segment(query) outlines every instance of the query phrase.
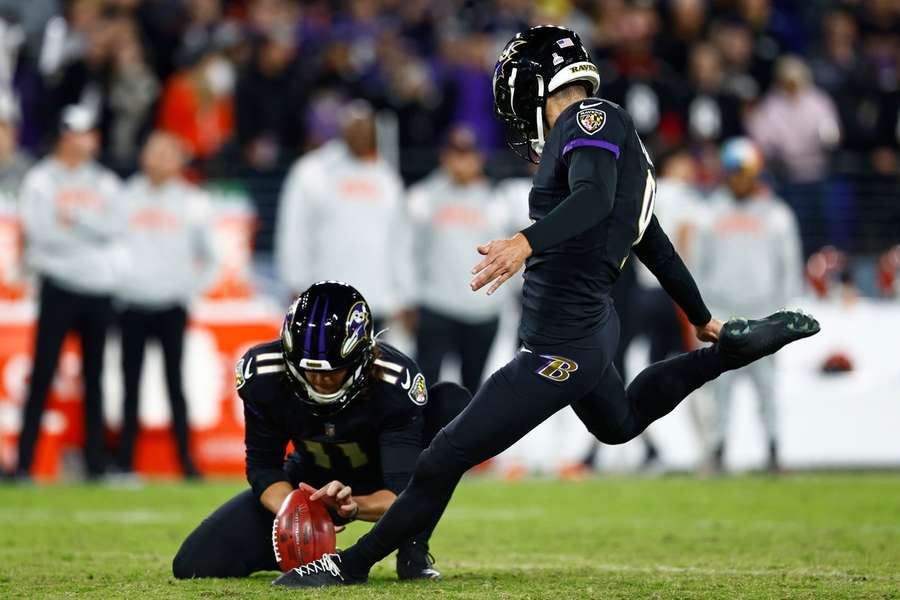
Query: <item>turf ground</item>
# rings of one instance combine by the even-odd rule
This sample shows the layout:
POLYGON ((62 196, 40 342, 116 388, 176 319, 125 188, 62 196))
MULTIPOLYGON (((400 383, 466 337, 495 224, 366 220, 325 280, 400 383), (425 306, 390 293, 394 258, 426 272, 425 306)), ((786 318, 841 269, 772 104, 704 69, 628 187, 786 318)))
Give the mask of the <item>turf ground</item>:
MULTIPOLYGON (((369 587, 311 592, 308 597, 373 598, 419 598, 426 594, 438 598, 900 598, 900 474, 865 475, 799 475, 776 479, 747 477, 700 481, 678 477, 658 479, 604 478, 579 484, 538 481, 506 484, 487 479, 468 479, 461 485, 433 540, 433 550, 446 579, 440 583, 397 584, 391 558, 375 567, 369 587)), ((169 561, 184 536, 212 509, 243 487, 239 481, 196 485, 154 484, 136 490, 98 486, 0 487, 0 598, 181 598, 288 597, 293 592, 271 589, 272 573, 259 574, 244 580, 173 580, 169 561)), ((358 524, 339 536, 339 546, 354 540, 367 525, 358 524)))

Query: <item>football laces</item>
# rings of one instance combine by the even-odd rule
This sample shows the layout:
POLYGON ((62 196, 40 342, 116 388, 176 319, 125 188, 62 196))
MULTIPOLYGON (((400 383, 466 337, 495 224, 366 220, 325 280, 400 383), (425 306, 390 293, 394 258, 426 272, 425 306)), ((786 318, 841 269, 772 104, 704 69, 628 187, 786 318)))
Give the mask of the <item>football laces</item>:
POLYGON ((273 520, 272 533, 272 543, 275 556, 276 562, 280 564, 282 559, 279 550, 277 540, 277 532, 278 520, 277 518, 273 520))

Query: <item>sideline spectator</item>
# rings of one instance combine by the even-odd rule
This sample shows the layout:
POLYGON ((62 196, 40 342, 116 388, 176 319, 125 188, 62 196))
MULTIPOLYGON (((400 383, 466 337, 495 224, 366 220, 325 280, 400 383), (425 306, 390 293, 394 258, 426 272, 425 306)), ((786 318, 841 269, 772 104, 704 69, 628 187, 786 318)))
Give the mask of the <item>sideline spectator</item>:
POLYGON ((122 171, 130 172, 136 165, 142 136, 146 134, 152 120, 152 111, 155 106, 160 87, 159 81, 149 66, 134 23, 124 21, 111 62, 108 89, 107 113, 105 133, 107 144, 104 154, 109 164, 122 171))
MULTIPOLYGON (((716 314, 746 316, 766 315, 785 307, 787 301, 799 293, 803 268, 796 219, 786 205, 764 188, 759 178, 764 160, 757 147, 748 138, 736 138, 723 145, 721 161, 725 175, 725 184, 712 195, 708 225, 700 229, 697 238, 695 272, 711 310, 716 314)), ((735 382, 743 376, 749 377, 754 386, 768 443, 768 470, 777 471, 779 467, 775 402, 775 360, 771 356, 752 365, 740 373, 729 373, 713 383, 717 416, 714 434, 712 468, 714 472, 722 472, 730 404, 735 382)))
POLYGON ((333 280, 352 282, 368 299, 378 326, 398 316, 407 328, 411 330, 410 293, 412 263, 408 222, 403 199, 403 186, 398 174, 376 154, 374 113, 368 102, 357 100, 345 105, 340 116, 343 135, 295 162, 283 186, 276 225, 275 246, 276 267, 283 282, 295 295, 316 281, 333 280))
POLYGON ((260 42, 248 67, 241 73, 236 86, 235 102, 237 122, 237 138, 246 162, 258 170, 269 170, 280 164, 285 164, 294 159, 301 149, 306 103, 306 94, 296 60, 296 50, 291 30, 276 30, 260 42))
POLYGON ((471 294, 468 283, 471 278, 470 265, 476 248, 485 239, 494 239, 508 235, 508 208, 496 197, 484 173, 484 159, 473 131, 466 127, 457 127, 450 132, 441 154, 441 167, 409 191, 409 207, 413 228, 413 254, 416 270, 415 281, 420 303, 417 336, 417 361, 427 381, 440 381, 441 364, 452 353, 460 359, 463 386, 473 393, 478 390, 486 361, 498 329, 500 313, 506 301, 506 294, 491 296, 471 294))
POLYGON ((232 94, 235 80, 234 67, 216 46, 210 45, 198 50, 189 67, 175 74, 167 83, 161 100, 158 118, 159 128, 172 133, 181 139, 195 158, 202 160, 213 158, 231 138, 234 126, 232 94))
POLYGON ((831 150, 840 142, 840 128, 837 112, 831 98, 812 83, 810 71, 801 58, 794 56, 783 56, 776 65, 776 87, 767 93, 760 105, 748 118, 747 128, 751 136, 759 145, 778 176, 780 193, 794 210, 800 222, 805 257, 827 244, 830 236, 826 180, 831 150))
POLYGON ((190 456, 189 435, 182 372, 183 345, 190 302, 212 282, 216 272, 216 261, 209 201, 200 191, 179 177, 187 158, 182 142, 169 133, 156 132, 148 139, 141 156, 142 171, 127 182, 122 192, 128 228, 126 244, 130 267, 118 287, 116 297, 122 304, 120 319, 125 398, 117 465, 123 474, 133 471, 134 445, 138 430, 139 385, 146 343, 151 338, 158 339, 163 351, 166 382, 172 416, 172 427, 184 476, 195 479, 199 474, 190 456))
POLYGON ((20 120, 20 113, 18 105, 12 95, 8 93, 0 93, 0 204, 7 204, 15 208, 17 201, 17 195, 21 184, 32 163, 31 158, 18 147, 18 127, 20 120))
POLYGON ((95 116, 83 106, 70 106, 63 111, 61 131, 53 154, 37 163, 26 175, 20 194, 20 205, 26 236, 28 265, 40 276, 40 300, 33 368, 19 441, 17 477, 28 478, 43 411, 65 335, 72 329, 79 334, 81 344, 85 423, 85 456, 88 479, 96 479, 104 474, 102 398, 101 383, 105 338, 110 315, 110 296, 118 279, 121 266, 114 245, 122 231, 122 223, 119 198, 120 184, 116 176, 92 160, 98 149, 98 137, 95 127, 95 116))
POLYGON ((715 142, 744 133, 741 121, 741 102, 739 98, 724 87, 724 74, 721 55, 714 45, 704 43, 695 45, 690 51, 689 64, 690 89, 685 109, 688 133, 694 140, 715 142))

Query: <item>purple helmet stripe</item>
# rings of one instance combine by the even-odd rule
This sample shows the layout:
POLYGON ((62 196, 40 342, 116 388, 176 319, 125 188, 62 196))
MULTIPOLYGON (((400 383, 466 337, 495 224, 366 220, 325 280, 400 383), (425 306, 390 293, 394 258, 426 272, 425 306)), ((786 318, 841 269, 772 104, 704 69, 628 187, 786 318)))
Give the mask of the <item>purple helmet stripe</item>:
POLYGON ((319 351, 319 357, 322 361, 327 359, 326 346, 325 326, 328 317, 329 299, 326 295, 325 301, 325 305, 322 313, 321 322, 319 333, 319 341, 318 345, 319 351))
POLYGON ((319 298, 316 298, 310 315, 305 336, 304 345, 304 358, 311 358, 312 326, 319 300, 319 298))

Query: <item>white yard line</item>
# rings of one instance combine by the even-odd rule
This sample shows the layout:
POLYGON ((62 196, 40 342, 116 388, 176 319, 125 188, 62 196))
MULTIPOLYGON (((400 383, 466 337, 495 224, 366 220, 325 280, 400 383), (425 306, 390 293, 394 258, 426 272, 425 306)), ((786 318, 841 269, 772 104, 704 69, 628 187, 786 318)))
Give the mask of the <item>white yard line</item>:
POLYGON ((543 516, 548 512, 540 508, 511 508, 507 509, 499 508, 454 508, 452 507, 447 509, 441 520, 461 520, 516 521, 526 519, 535 519, 543 516))
POLYGON ((882 581, 900 581, 900 575, 896 576, 876 575, 864 573, 856 573, 833 570, 821 570, 800 568, 772 569, 762 569, 716 568, 664 565, 644 566, 595 562, 583 559, 556 556, 556 560, 537 562, 491 562, 487 564, 473 561, 446 561, 451 568, 462 568, 475 570, 534 571, 546 571, 572 567, 573 563, 579 567, 588 570, 605 572, 663 573, 733 577, 785 577, 783 576, 843 579, 858 579, 882 581))
POLYGON ((52 511, 48 509, 14 509, 6 508, 0 510, 0 523, 17 524, 45 523, 49 525, 57 519, 64 518, 81 524, 151 524, 179 522, 184 520, 184 514, 180 512, 149 510, 97 510, 81 509, 73 511, 52 511))

